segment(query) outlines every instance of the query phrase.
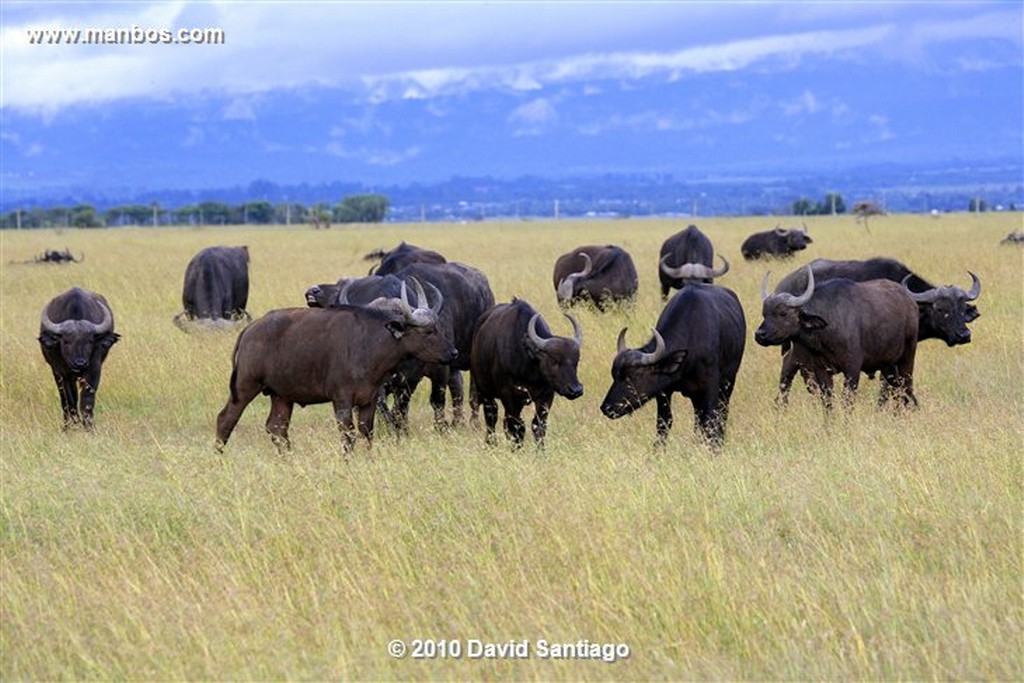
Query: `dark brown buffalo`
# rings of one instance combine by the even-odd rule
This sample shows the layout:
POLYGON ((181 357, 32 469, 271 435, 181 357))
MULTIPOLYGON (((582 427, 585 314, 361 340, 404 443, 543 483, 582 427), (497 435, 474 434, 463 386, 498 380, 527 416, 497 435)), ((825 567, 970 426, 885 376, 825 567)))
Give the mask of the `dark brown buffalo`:
POLYGON ((331 402, 342 434, 344 451, 350 451, 356 438, 353 411, 358 412, 358 431, 371 442, 378 394, 385 379, 405 357, 413 356, 426 362, 447 363, 458 353, 438 327, 436 313, 428 307, 422 288, 418 288, 418 303, 415 309, 409 306, 404 286, 400 299, 377 302, 374 307, 346 306, 331 309, 299 308, 272 311, 241 332, 234 348, 229 399, 218 415, 216 435, 218 449, 222 449, 246 406, 261 392, 271 397, 271 408, 266 427, 279 449, 289 447, 288 428, 294 404, 305 405, 331 402))
POLYGON ((571 314, 566 314, 574 329, 573 338, 554 337, 538 312, 525 301, 514 299, 509 303, 496 305, 481 317, 474 333, 471 357, 471 371, 473 386, 484 413, 488 443, 493 443, 498 417, 498 400, 502 403, 505 413, 504 426, 507 437, 518 447, 525 438, 525 425, 520 413, 527 404, 534 403, 536 412, 532 424, 532 431, 538 447, 543 445, 550 408, 556 393, 572 401, 583 394, 584 389, 577 376, 582 333, 579 323, 571 314))
POLYGON ((611 304, 632 300, 638 290, 638 275, 631 256, 623 249, 614 245, 599 246, 590 245, 580 247, 559 257, 554 267, 553 280, 559 305, 568 306, 578 302, 591 302, 600 310, 604 310, 611 304))
POLYGON ((895 398, 905 405, 918 405, 913 390, 913 374, 920 316, 911 294, 903 285, 887 280, 856 282, 841 278, 826 281, 816 286, 813 271, 808 267, 806 290, 798 296, 785 292, 768 295, 766 273, 762 287, 763 311, 764 320, 755 333, 755 341, 764 346, 792 343, 794 352, 807 359, 814 388, 819 391, 826 406, 831 407, 833 373, 841 372, 844 376, 844 398, 849 404, 858 386, 861 372, 869 373, 880 372, 883 380, 880 404, 895 398))
MULTIPOLYGON (((973 301, 980 297, 981 281, 971 272, 972 288, 968 291, 953 286, 935 287, 897 260, 877 257, 865 260, 841 260, 817 259, 784 277, 775 288, 775 293, 786 292, 796 295, 806 290, 809 271, 818 284, 830 279, 843 278, 858 282, 881 279, 900 283, 907 287, 919 307, 918 341, 938 338, 950 346, 969 343, 972 335, 966 324, 981 316, 973 301)), ((812 358, 784 343, 782 368, 780 374, 778 403, 785 405, 792 382, 798 371, 808 380, 816 373, 812 358)))
POLYGON ((371 269, 371 274, 382 275, 395 274, 414 263, 442 264, 447 263, 447 259, 441 254, 435 251, 420 248, 402 241, 398 246, 382 255, 380 264, 375 269, 371 269))
POLYGON ((431 381, 430 403, 433 408, 435 427, 442 430, 450 425, 459 426, 463 420, 464 387, 461 371, 468 370, 474 326, 478 318, 494 304, 494 296, 486 276, 479 270, 458 262, 438 264, 420 262, 409 265, 396 275, 403 281, 417 280, 440 294, 444 304, 438 314, 438 326, 451 339, 459 354, 451 364, 426 363, 411 357, 402 362, 385 384, 385 396, 381 408, 390 424, 395 425, 399 432, 407 431, 409 406, 413 394, 423 377, 431 381), (450 423, 445 419, 446 388, 452 398, 452 418, 450 423), (394 397, 393 405, 389 408, 386 401, 389 396, 394 397))
POLYGON ((39 340, 44 358, 50 367, 60 395, 65 429, 76 423, 80 423, 87 429, 93 428, 95 397, 100 383, 102 366, 110 349, 121 338, 114 331, 114 318, 108 303, 102 295, 75 286, 48 302, 42 310, 39 340), (82 393, 79 404, 79 388, 82 393))
POLYGON ((659 256, 659 276, 663 299, 667 299, 670 288, 681 289, 685 284, 698 283, 712 283, 714 279, 723 275, 728 271, 729 266, 723 257, 723 268, 713 269, 714 248, 707 236, 694 225, 690 225, 684 230, 666 239, 661 248, 659 256))
POLYGON ((351 304, 366 305, 379 298, 395 298, 400 296, 401 280, 392 275, 383 276, 372 275, 360 278, 343 278, 332 284, 328 283, 310 286, 304 293, 308 308, 328 308, 351 304))
POLYGON ((673 422, 671 403, 672 394, 677 392, 690 399, 694 411, 695 425, 710 446, 716 449, 723 443, 730 399, 744 351, 747 331, 744 314, 738 298, 731 290, 714 285, 696 284, 685 287, 668 302, 654 329, 654 338, 641 348, 628 349, 625 341, 626 327, 619 334, 617 352, 612 365, 612 383, 601 406, 602 413, 608 418, 615 419, 632 413, 653 398, 657 401, 657 443, 663 446, 673 422))
POLYGON ((202 320, 217 324, 243 319, 252 319, 246 309, 249 289, 249 253, 246 246, 235 247, 217 246, 203 249, 195 255, 188 265, 185 272, 182 298, 184 311, 175 316, 174 321, 179 328, 186 330, 185 321, 202 320))
POLYGON ((742 255, 747 260, 754 260, 765 256, 781 258, 791 257, 796 251, 804 250, 813 241, 808 234, 806 229, 784 229, 777 227, 773 230, 755 233, 749 236, 741 246, 742 255))

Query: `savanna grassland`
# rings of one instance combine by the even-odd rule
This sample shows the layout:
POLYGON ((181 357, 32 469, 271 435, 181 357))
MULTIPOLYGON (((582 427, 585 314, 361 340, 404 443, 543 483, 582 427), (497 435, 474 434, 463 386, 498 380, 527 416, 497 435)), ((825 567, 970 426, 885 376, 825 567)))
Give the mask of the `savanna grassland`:
POLYGON ((807 219, 815 243, 791 262, 745 263, 738 248, 748 233, 775 226, 770 218, 699 219, 698 224, 733 265, 720 284, 736 290, 747 314, 748 336, 723 452, 713 457, 692 434, 690 404, 675 397, 676 422, 665 449, 654 450, 654 405, 615 422, 599 414, 619 329, 627 325, 630 346, 645 342, 661 308, 655 268, 660 243, 687 223, 669 219, 366 226, 316 231, 301 227, 6 232, 2 233, 0 540, 0 679, 551 679, 560 680, 759 679, 1022 679, 1023 402, 1022 251, 998 241, 1021 224, 1021 214, 873 217, 869 232, 848 216, 807 219), (482 269, 500 302, 516 295, 536 305, 559 335, 572 332, 555 303, 551 272, 555 257, 581 244, 617 243, 634 255, 641 291, 633 308, 604 314, 581 310, 583 398, 554 400, 546 450, 485 447, 481 430, 435 433, 423 388, 414 399, 411 437, 397 441, 380 423, 372 452, 362 440, 346 462, 329 405, 295 410, 291 453, 279 457, 263 429, 269 402, 262 396, 251 404, 222 455, 213 451, 214 419, 226 399, 234 333, 185 335, 174 327, 185 264, 202 246, 248 244, 252 260, 249 308, 257 316, 277 307, 302 306, 306 286, 367 272, 364 253, 405 239, 482 269), (813 257, 862 258, 875 255, 898 257, 935 284, 970 285, 969 268, 983 284, 972 344, 951 349, 934 339, 919 346, 914 386, 921 408, 905 414, 876 410, 877 381, 864 381, 853 409, 827 417, 798 381, 788 410, 773 407, 781 355, 753 343, 764 270, 778 277, 813 257), (104 293, 123 338, 110 352, 98 396, 95 433, 61 432, 58 394, 36 343, 42 306, 72 284, 104 293), (542 659, 535 648, 540 642, 623 643, 631 655, 616 662, 542 659), (387 645, 394 639, 458 640, 460 659, 392 658, 387 645), (469 659, 468 640, 530 642, 529 660, 469 659), (86 262, 62 266, 11 264, 65 245, 86 262))

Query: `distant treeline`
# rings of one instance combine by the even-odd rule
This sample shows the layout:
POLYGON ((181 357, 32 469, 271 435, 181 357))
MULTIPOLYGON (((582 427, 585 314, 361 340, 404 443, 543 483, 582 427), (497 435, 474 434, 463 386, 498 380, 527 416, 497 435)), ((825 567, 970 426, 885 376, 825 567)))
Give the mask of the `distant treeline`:
POLYGON ((390 204, 388 197, 377 194, 365 194, 346 197, 333 206, 325 202, 309 206, 294 202, 272 204, 267 201, 251 201, 236 205, 211 201, 175 208, 161 207, 156 201, 149 205, 139 204, 116 206, 101 212, 90 204, 83 203, 74 205, 11 211, 0 216, 0 228, 89 228, 135 226, 212 225, 247 225, 307 223, 319 228, 329 227, 333 223, 380 223, 386 217, 390 204))

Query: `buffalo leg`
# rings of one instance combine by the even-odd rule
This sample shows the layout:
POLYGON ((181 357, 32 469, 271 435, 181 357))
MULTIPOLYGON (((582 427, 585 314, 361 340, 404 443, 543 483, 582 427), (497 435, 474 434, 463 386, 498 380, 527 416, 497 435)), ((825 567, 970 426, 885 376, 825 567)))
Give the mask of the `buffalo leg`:
POLYGON ((517 447, 521 445, 525 437, 525 424, 521 415, 524 405, 522 401, 515 399, 505 402, 503 401, 505 409, 504 427, 507 436, 513 443, 513 445, 517 447))
POLYGON ((480 402, 483 408, 483 412, 486 429, 485 441, 489 444, 493 444, 498 418, 498 407, 496 399, 492 397, 480 398, 480 402))
POLYGON ((66 429, 79 420, 78 405, 78 397, 77 380, 73 378, 68 378, 54 373, 54 377, 60 397, 63 416, 63 428, 66 429))
POLYGON ((91 430, 94 425, 94 410, 97 391, 100 383, 101 375, 101 368, 97 362, 97 367, 86 375, 81 387, 80 410, 83 425, 87 430, 91 430))
POLYGON ((400 377, 396 383, 394 393, 394 403, 393 414, 397 430, 399 434, 408 434, 408 421, 411 398, 420 381, 419 377, 411 379, 404 377, 400 377))
POLYGON ((259 386, 252 384, 243 386, 237 386, 218 415, 217 419, 216 440, 215 444, 218 451, 221 451, 226 444, 233 430, 248 404, 261 392, 259 386))
POLYGON ((464 389, 462 373, 458 370, 450 369, 448 379, 448 389, 451 396, 452 404, 452 426, 460 426, 463 421, 464 389))
POLYGON ((430 370, 429 376, 431 383, 431 390, 429 399, 434 415, 434 425, 437 430, 444 431, 448 426, 445 419, 446 396, 451 373, 447 366, 438 366, 430 370))
POLYGON ((712 383, 690 399, 694 410, 695 427, 706 440, 713 450, 717 451, 721 446, 724 436, 724 424, 721 413, 718 393, 717 377, 714 377, 712 383))
POLYGON ((271 409, 266 424, 266 428, 279 452, 290 448, 290 443, 288 432, 294 403, 274 394, 271 398, 271 409))
POLYGON ((656 437, 655 446, 664 446, 673 423, 673 418, 671 406, 671 393, 661 393, 656 395, 657 410, 656 437))
POLYGON ((535 416, 532 422, 532 432, 538 447, 542 448, 544 445, 550 408, 554 396, 539 396, 535 402, 535 416))
POLYGON ((776 399, 777 406, 784 406, 788 405, 788 399, 792 383, 797 373, 800 369, 800 365, 798 361, 795 357, 795 353, 791 345, 789 349, 783 356, 782 365, 780 373, 779 388, 779 393, 776 399))
POLYGON ((346 455, 351 452, 354 446, 356 435, 353 416, 353 409, 351 404, 347 402, 334 401, 333 404, 336 420, 342 436, 342 447, 343 451, 346 455))
POLYGON ((375 417, 376 411, 374 402, 371 402, 367 404, 358 406, 358 425, 359 433, 367 440, 368 445, 372 446, 375 417))

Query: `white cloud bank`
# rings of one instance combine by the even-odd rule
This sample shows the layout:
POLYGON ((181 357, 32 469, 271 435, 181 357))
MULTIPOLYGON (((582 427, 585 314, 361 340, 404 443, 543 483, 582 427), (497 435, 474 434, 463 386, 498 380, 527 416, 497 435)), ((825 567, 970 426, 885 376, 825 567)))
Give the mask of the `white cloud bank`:
MULTIPOLYGON (((371 102, 439 96, 492 89, 527 92, 550 86, 607 79, 682 78, 689 73, 738 70, 768 64, 781 69, 817 58, 860 58, 871 53, 886 59, 915 60, 928 45, 966 39, 990 38, 1014 45, 1010 59, 1020 60, 1021 6, 1002 4, 954 5, 921 3, 910 5, 815 5, 802 21, 787 3, 706 4, 688 3, 308 3, 254 4, 177 2, 156 4, 60 5, 5 3, 2 36, 2 107, 51 116, 67 107, 136 98, 168 100, 196 94, 243 96, 284 88, 297 89, 314 85, 357 89, 371 102), (226 40, 222 45, 79 45, 29 44, 30 29, 136 27, 161 29, 220 28, 226 40)), ((977 57, 971 64, 1001 65, 999 59, 977 57)))

